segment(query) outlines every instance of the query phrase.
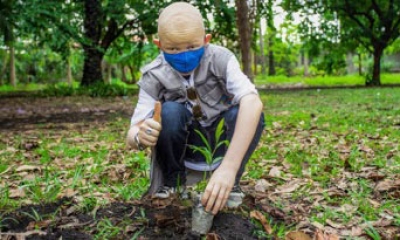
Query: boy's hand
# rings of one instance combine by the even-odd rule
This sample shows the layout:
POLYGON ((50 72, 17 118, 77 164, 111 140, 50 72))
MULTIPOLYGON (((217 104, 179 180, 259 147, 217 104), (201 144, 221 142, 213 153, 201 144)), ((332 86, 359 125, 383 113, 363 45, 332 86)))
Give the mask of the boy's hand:
POLYGON ((234 171, 220 167, 215 170, 210 179, 202 198, 202 204, 207 212, 211 211, 215 215, 225 206, 229 196, 234 184, 236 175, 234 171))
POLYGON ((141 144, 147 146, 152 147, 156 145, 160 131, 161 131, 161 103, 157 101, 155 105, 154 110, 153 118, 151 119, 147 119, 140 125, 138 135, 141 144))
POLYGON ((161 129, 161 124, 153 119, 151 118, 147 119, 140 125, 138 133, 138 138, 140 139, 140 143, 145 146, 151 147, 155 146, 158 140, 158 137, 160 133, 161 129))

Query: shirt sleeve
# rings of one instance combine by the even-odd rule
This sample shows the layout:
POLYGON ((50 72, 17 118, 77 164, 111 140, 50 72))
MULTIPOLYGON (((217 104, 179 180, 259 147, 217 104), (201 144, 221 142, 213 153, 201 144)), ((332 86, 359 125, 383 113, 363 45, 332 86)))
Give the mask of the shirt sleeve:
POLYGON ((250 80, 242 71, 240 67, 239 63, 235 56, 233 56, 229 59, 227 67, 227 90, 230 94, 234 95, 233 101, 233 105, 239 103, 241 98, 246 95, 251 94, 258 94, 257 90, 256 90, 255 86, 250 80))
POLYGON ((140 89, 137 104, 131 119, 131 126, 135 125, 145 119, 151 117, 154 107, 156 100, 147 93, 144 90, 140 89))

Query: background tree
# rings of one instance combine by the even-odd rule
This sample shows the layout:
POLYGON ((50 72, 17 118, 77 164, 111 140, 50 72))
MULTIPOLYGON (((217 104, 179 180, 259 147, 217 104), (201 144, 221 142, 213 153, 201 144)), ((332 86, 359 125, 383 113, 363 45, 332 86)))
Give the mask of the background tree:
POLYGON ((158 14, 158 9, 156 4, 151 4, 150 1, 130 1, 126 2, 121 0, 109 1, 104 5, 101 0, 83 0, 84 16, 84 32, 85 40, 82 44, 84 51, 85 60, 83 74, 81 85, 89 85, 102 80, 101 63, 105 53, 112 43, 122 34, 127 30, 135 32, 138 35, 145 35, 143 26, 146 26, 147 34, 155 33, 156 29, 151 20, 155 19, 158 14), (131 19, 127 18, 128 13, 135 17, 131 19), (127 3, 132 8, 126 8, 127 3))
POLYGON ((240 45, 241 58, 243 71, 246 75, 252 78, 251 63, 251 54, 250 50, 251 48, 252 34, 252 30, 250 27, 250 19, 249 14, 250 12, 248 4, 248 1, 240 0, 235 0, 236 10, 236 21, 238 30, 240 45))
MULTIPOLYGON (((7 47, 9 54, 9 82, 12 86, 16 86, 15 60, 15 35, 14 31, 15 31, 16 24, 20 15, 18 11, 17 2, 13 0, 0 0, 0 33, 3 37, 6 48, 7 47)), ((6 60, 8 57, 3 58, 6 60)))
MULTIPOLYGON (((394 40, 400 36, 400 1, 394 0, 368 0, 362 1, 340 0, 312 0, 308 1, 298 0, 285 0, 283 5, 286 10, 293 12, 301 12, 306 18, 310 14, 317 14, 321 16, 320 29, 317 34, 326 34, 325 29, 332 29, 332 20, 338 19, 340 23, 338 36, 339 40, 348 38, 353 39, 368 50, 373 56, 374 60, 372 76, 367 78, 366 85, 380 85, 380 70, 381 58, 385 48, 391 44, 394 40), (340 32, 340 27, 346 30, 340 32)), ((310 21, 306 21, 303 23, 310 23, 310 21)), ((314 22, 309 25, 315 25, 314 22)), ((303 29, 307 30, 307 26, 303 29)))
MULTIPOLYGON (((103 78, 101 65, 105 54, 115 40, 122 35, 131 36, 144 36, 156 33, 156 19, 160 8, 164 5, 164 1, 152 1, 146 0, 142 1, 136 0, 125 1, 121 0, 110 1, 92 0, 82 0, 78 1, 62 2, 54 0, 50 0, 46 3, 59 7, 52 12, 48 9, 42 8, 40 17, 48 20, 51 27, 67 40, 63 49, 67 49, 71 39, 79 44, 83 49, 84 58, 83 71, 81 85, 86 86, 99 82, 103 82, 103 78)), ((44 0, 35 0, 39 2, 44 0)), ((43 4, 37 4, 43 6, 43 4)))
POLYGON ((276 28, 274 22, 274 18, 275 16, 273 8, 274 6, 274 1, 270 0, 268 0, 267 3, 267 22, 268 50, 268 75, 271 76, 275 75, 276 73, 275 67, 274 52, 273 50, 274 40, 276 36, 276 28))

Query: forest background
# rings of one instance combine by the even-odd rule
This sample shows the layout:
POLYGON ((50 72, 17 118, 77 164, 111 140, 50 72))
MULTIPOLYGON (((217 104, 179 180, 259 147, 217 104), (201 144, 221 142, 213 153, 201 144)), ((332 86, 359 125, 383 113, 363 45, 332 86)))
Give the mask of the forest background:
MULTIPOLYGON (((200 8, 204 17, 207 31, 213 35, 213 43, 220 44, 233 50, 241 60, 244 72, 257 83, 263 86, 286 83, 312 85, 348 84, 353 85, 377 85, 398 83, 398 74, 400 70, 400 3, 392 0, 372 0, 356 2, 347 0, 302 1, 298 0, 265 1, 257 0, 240 1, 224 0, 209 0, 205 1, 188 1, 200 8)), ((156 37, 158 13, 167 5, 174 1, 127 0, 107 1, 91 0, 77 1, 33 0, 27 1, 1 0, 0 5, 0 88, 4 91, 19 89, 26 90, 57 86, 68 87, 88 86, 98 83, 115 84, 133 89, 140 76, 140 68, 160 53, 151 40, 156 37)))

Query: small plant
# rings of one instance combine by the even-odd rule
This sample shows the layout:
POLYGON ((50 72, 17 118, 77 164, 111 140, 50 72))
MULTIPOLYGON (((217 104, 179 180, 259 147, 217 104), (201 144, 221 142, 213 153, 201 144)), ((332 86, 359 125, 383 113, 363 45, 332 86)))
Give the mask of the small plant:
MULTIPOLYGON (((222 157, 215 157, 216 152, 218 148, 224 145, 229 146, 229 140, 220 140, 223 133, 224 119, 222 119, 218 124, 215 133, 215 147, 212 147, 208 140, 198 129, 194 131, 199 135, 201 139, 205 146, 195 146, 191 145, 190 148, 195 152, 200 152, 204 157, 206 162, 209 167, 208 171, 204 171, 203 180, 198 183, 194 189, 198 192, 204 192, 208 182, 207 178, 212 169, 211 168, 212 164, 216 163, 222 159, 222 157)), ((193 200, 194 202, 192 210, 192 230, 201 234, 205 234, 211 229, 214 216, 212 213, 206 211, 200 201, 201 197, 201 194, 195 194, 193 200)))
POLYGON ((101 219, 97 224, 97 228, 98 232, 99 233, 95 234, 94 239, 111 239, 115 237, 121 232, 121 228, 117 226, 109 219, 101 219))
POLYGON ((228 146, 230 141, 226 140, 221 140, 221 137, 224 132, 223 128, 224 124, 224 119, 222 119, 218 124, 215 133, 215 147, 213 148, 207 139, 202 132, 196 129, 195 132, 199 135, 201 139, 204 144, 204 146, 200 146, 190 145, 190 148, 195 152, 200 152, 204 157, 206 162, 209 167, 209 171, 204 171, 203 178, 196 186, 196 190, 200 192, 204 191, 206 186, 207 186, 207 179, 209 174, 211 170, 211 166, 215 163, 222 160, 223 156, 215 157, 216 152, 218 148, 223 146, 224 145, 228 146))
POLYGON ((369 227, 365 229, 366 234, 374 240, 380 240, 382 239, 379 233, 374 227, 370 225, 369 227))
POLYGON ((25 183, 25 184, 21 187, 25 189, 25 193, 32 198, 35 202, 39 203, 43 201, 44 202, 51 202, 56 200, 58 195, 61 191, 61 184, 57 177, 58 176, 51 176, 48 171, 46 171, 43 178, 41 177, 37 177, 33 180, 25 183))
POLYGON ((2 197, 0 199, 0 210, 1 210, 11 205, 11 201, 10 197, 9 186, 7 185, 3 188, 0 187, 0 194, 2 197))
POLYGON ((31 219, 36 222, 42 221, 43 220, 43 216, 36 211, 36 210, 32 208, 31 211, 32 209, 32 213, 24 212, 21 213, 23 214, 31 219))

